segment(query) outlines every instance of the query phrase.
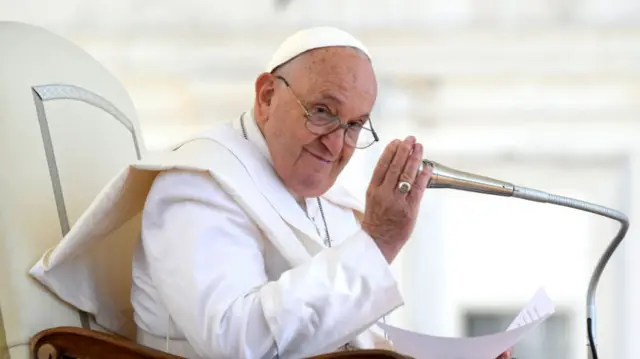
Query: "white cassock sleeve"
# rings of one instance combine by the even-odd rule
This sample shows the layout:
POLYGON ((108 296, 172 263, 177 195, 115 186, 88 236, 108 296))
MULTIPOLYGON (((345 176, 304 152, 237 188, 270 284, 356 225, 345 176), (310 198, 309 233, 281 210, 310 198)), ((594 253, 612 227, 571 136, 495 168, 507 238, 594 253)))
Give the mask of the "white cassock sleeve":
POLYGON ((167 308, 173 321, 181 330, 188 341, 201 356, 215 358, 298 358, 333 351, 372 325, 380 318, 402 304, 402 299, 388 264, 369 235, 360 229, 339 245, 324 250, 307 263, 284 272, 277 281, 269 281, 265 272, 264 237, 257 226, 208 174, 171 171, 159 174, 148 196, 143 217, 143 243, 153 284, 160 294, 160 300, 167 308))

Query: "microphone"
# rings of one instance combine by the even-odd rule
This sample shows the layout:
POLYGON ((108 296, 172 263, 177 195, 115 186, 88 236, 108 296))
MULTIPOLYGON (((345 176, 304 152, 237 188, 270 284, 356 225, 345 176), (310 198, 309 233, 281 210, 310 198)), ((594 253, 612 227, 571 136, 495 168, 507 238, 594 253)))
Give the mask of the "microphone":
POLYGON ((597 287, 603 271, 611 257, 623 239, 629 227, 628 217, 624 213, 603 206, 567 197, 556 195, 533 189, 514 185, 510 183, 487 177, 456 170, 427 159, 423 159, 422 166, 430 167, 432 175, 426 188, 439 188, 459 190, 484 194, 519 198, 532 201, 557 205, 576 209, 610 218, 618 221, 621 225, 618 232, 598 261, 589 282, 586 298, 587 334, 587 345, 589 359, 598 359, 595 328, 596 316, 596 307, 595 300, 597 287))

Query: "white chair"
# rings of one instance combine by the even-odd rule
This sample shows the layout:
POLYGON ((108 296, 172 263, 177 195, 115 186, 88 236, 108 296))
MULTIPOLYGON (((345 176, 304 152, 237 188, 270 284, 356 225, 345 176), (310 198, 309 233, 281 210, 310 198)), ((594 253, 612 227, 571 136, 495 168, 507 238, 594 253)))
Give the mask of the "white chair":
MULTIPOLYGON (((33 280, 27 272, 42 255, 59 241, 106 183, 126 165, 144 154, 145 150, 133 104, 121 83, 92 57, 76 45, 42 28, 15 22, 0 22, 0 313, 0 347, 7 347, 12 359, 29 357, 27 343, 30 337, 45 329, 63 326, 82 327, 100 330, 91 319, 65 304, 33 280)), ((114 253, 104 253, 97 260, 108 261, 130 255, 130 248, 117 248, 114 253)), ((108 288, 109 291, 130 291, 130 283, 123 283, 120 288, 108 288)), ((131 267, 119 266, 113 270, 131 271, 131 267)))

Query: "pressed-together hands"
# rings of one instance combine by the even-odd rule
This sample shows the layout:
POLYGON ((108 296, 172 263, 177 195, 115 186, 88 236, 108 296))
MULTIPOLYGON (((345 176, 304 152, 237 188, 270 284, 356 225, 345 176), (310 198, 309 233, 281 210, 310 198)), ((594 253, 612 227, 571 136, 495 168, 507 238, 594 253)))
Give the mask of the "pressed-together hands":
POLYGON ((423 147, 412 135, 403 140, 395 140, 388 144, 378 161, 366 194, 366 205, 362 227, 374 240, 389 263, 391 263, 408 239, 414 229, 422 198, 431 174, 428 168, 419 169, 423 156, 423 147))

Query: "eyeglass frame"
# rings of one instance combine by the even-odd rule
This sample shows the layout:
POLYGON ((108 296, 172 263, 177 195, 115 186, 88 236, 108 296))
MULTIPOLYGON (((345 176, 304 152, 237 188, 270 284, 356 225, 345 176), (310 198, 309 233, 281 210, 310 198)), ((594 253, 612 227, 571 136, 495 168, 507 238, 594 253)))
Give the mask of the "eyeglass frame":
MULTIPOLYGON (((344 129, 344 138, 343 140, 346 145, 352 147, 356 149, 365 149, 373 145, 374 143, 379 142, 379 138, 372 124, 371 118, 369 116, 366 122, 368 122, 371 128, 368 128, 361 124, 357 124, 360 128, 371 132, 373 136, 373 141, 366 146, 362 147, 354 146, 347 144, 346 138, 347 136, 347 131, 355 125, 350 123, 343 124, 340 117, 331 114, 327 114, 327 116, 333 118, 338 125, 335 129, 323 134, 319 134, 315 133, 308 128, 308 126, 305 126, 309 132, 319 136, 323 136, 328 135, 332 133, 341 129, 344 129)), ((311 117, 312 115, 306 107, 300 100, 291 87, 288 81, 283 76, 279 75, 274 75, 275 78, 280 80, 284 83, 288 90, 302 109, 307 123, 311 121, 311 117)), ((355 142, 357 143, 357 139, 355 142)))

